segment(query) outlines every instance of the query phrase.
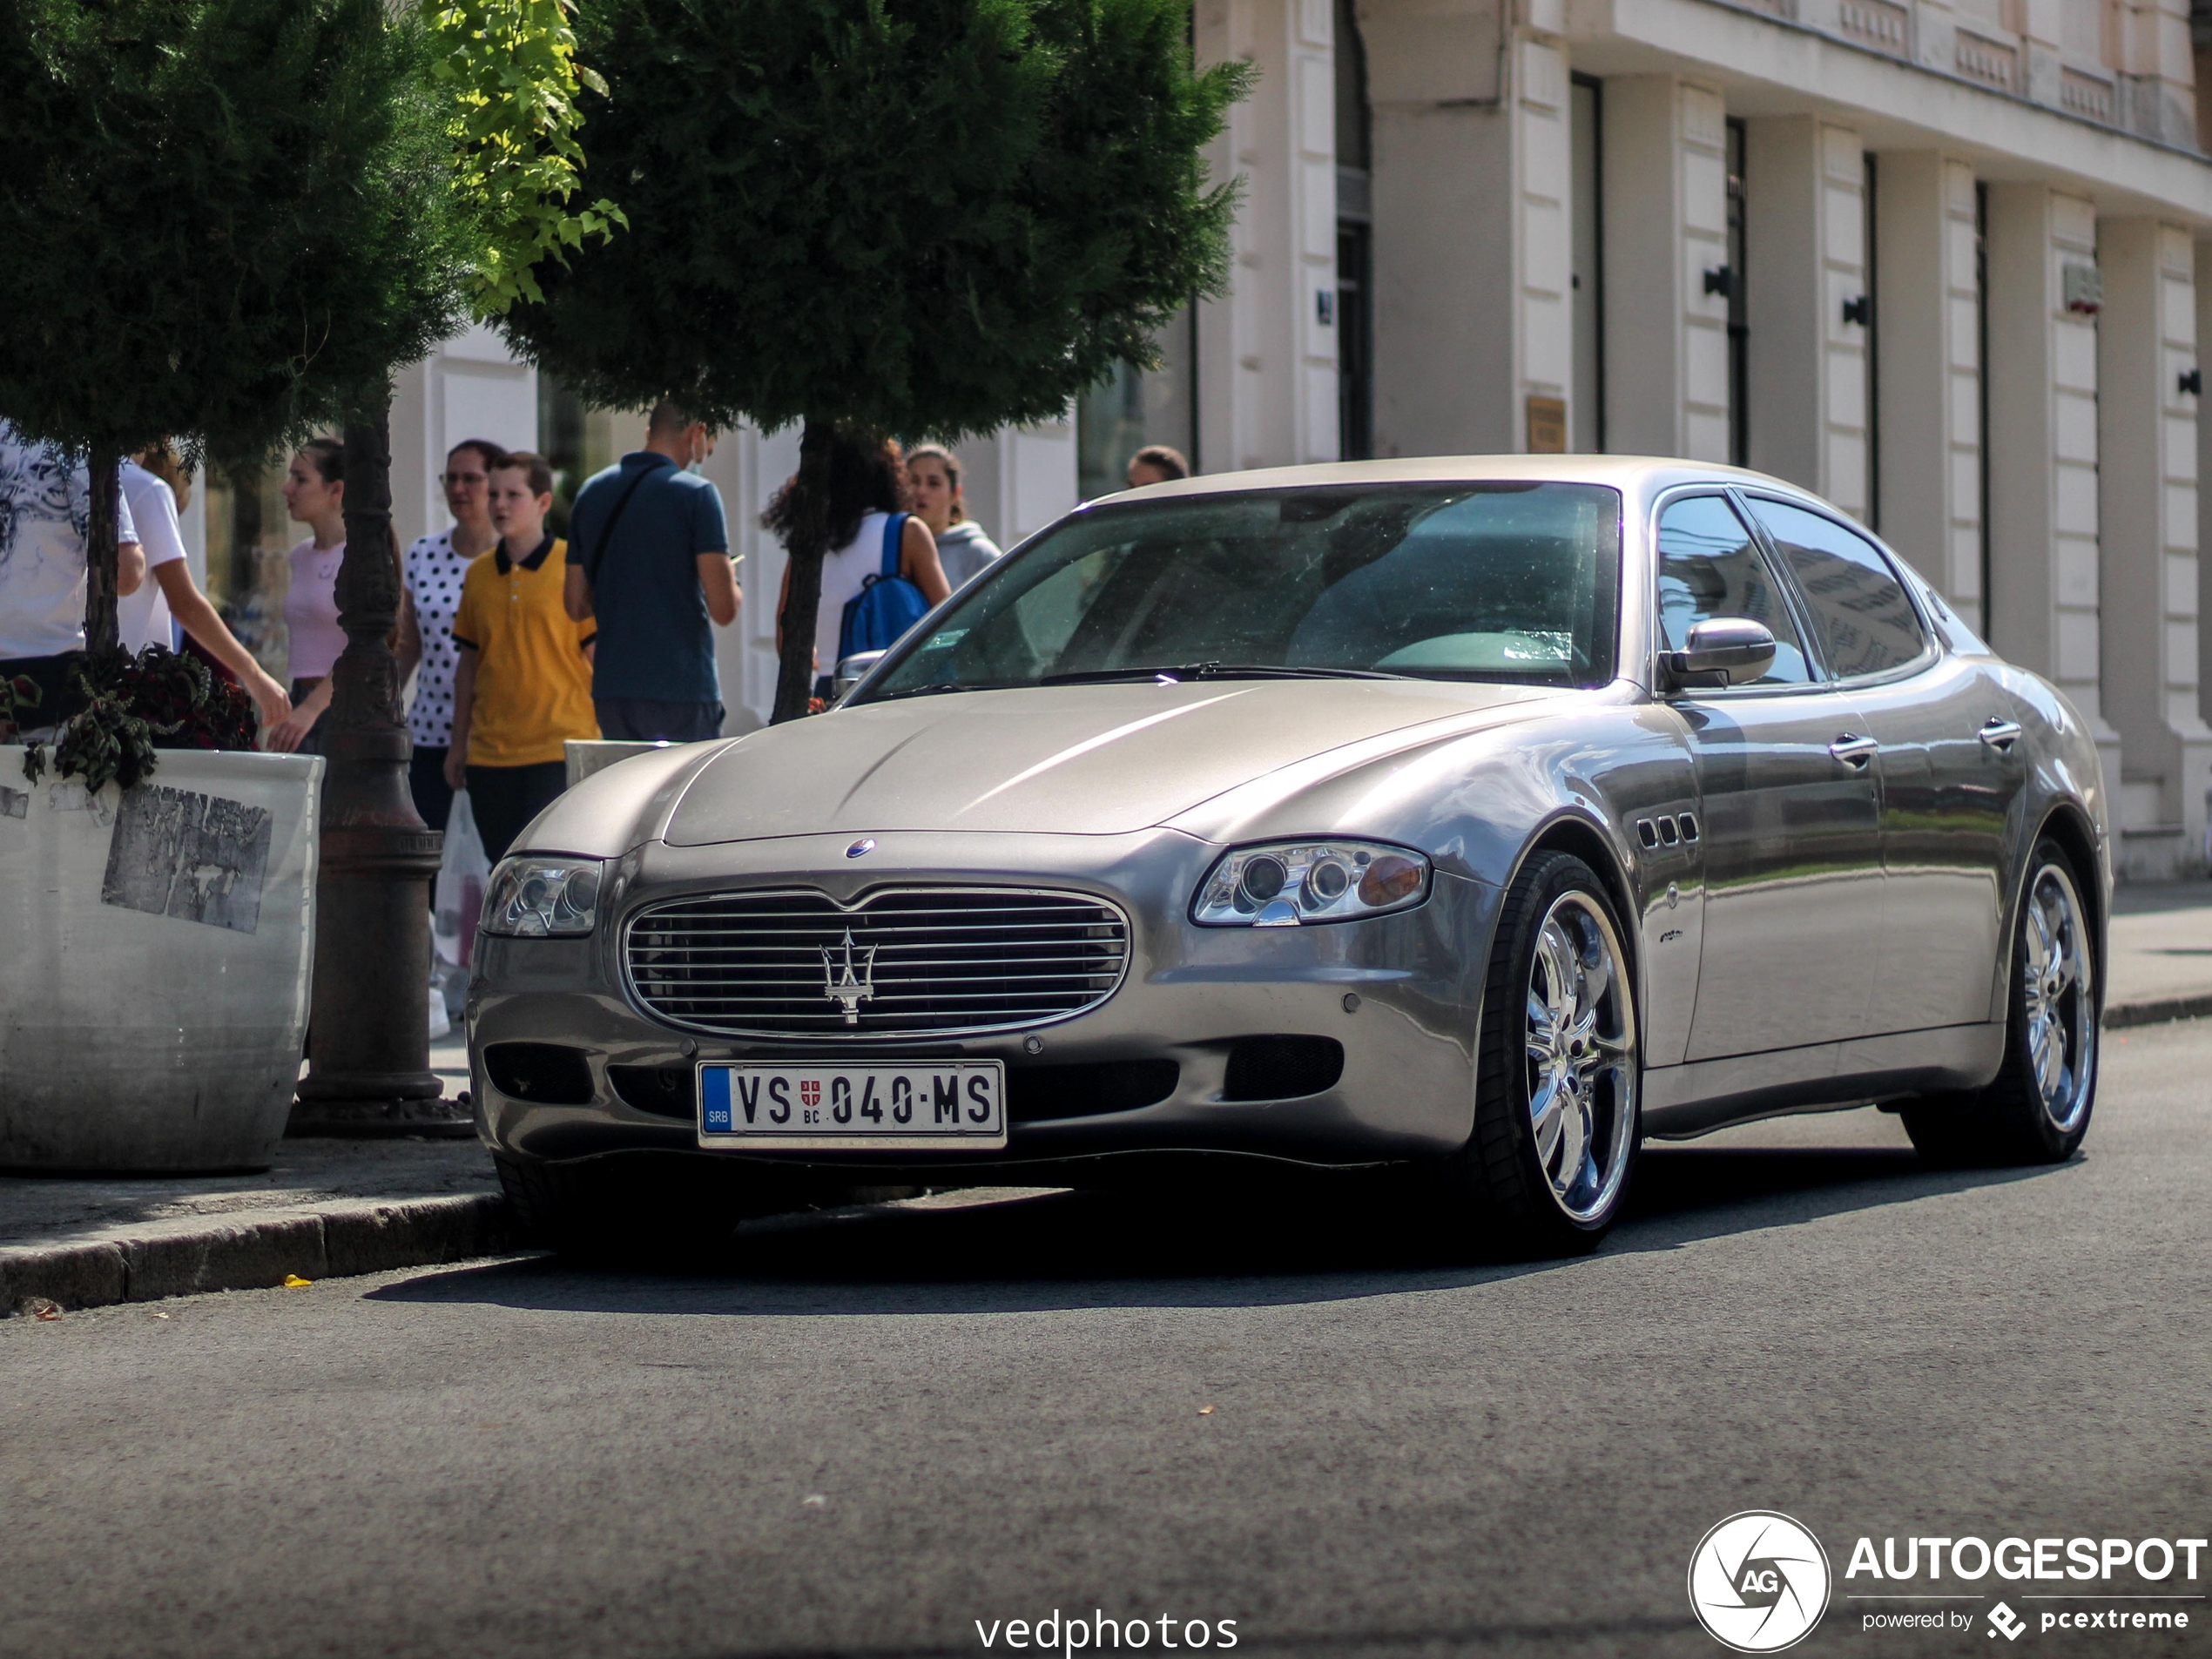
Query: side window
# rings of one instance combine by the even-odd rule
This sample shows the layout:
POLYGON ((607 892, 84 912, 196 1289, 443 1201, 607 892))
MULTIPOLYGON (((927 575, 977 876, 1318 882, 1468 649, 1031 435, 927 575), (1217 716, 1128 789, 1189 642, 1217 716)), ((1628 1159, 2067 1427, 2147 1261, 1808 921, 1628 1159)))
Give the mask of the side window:
POLYGON ((1659 622, 1666 648, 1682 650, 1694 624, 1711 617, 1742 617, 1764 624, 1777 641, 1775 660, 1758 685, 1804 684, 1810 677, 1797 626, 1787 604, 1750 533, 1725 498, 1713 496, 1679 499, 1665 508, 1659 523, 1659 622))
POLYGON ((1928 651, 1929 640, 1905 590, 1878 549, 1866 539, 1821 515, 1790 504, 1754 498, 1751 509, 1770 534, 1806 599, 1831 671, 1839 679, 1878 673, 1909 665, 1928 651))

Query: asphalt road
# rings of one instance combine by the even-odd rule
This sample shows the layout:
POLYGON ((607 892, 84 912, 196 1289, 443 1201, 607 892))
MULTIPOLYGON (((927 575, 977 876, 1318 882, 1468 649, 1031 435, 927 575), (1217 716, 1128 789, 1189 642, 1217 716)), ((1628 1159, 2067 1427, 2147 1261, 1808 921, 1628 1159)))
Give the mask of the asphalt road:
MULTIPOLYGON (((1463 1268, 1422 1259, 1373 1206, 1332 1191, 1259 1208, 1061 1197, 769 1229, 740 1272, 705 1278, 595 1276, 530 1260, 0 1322, 0 1654, 13 1656, 764 1656, 985 1653, 974 1624, 1069 1612, 1151 1621, 1231 1621, 1251 1655, 1719 1654, 1689 1616, 1684 1571, 1700 1535, 1735 1510, 1782 1509, 1821 1536, 1839 1575, 1857 1534, 2205 1535, 2212 1507, 2212 1022, 2114 1034, 2087 1157, 2063 1169, 1958 1175, 1922 1171, 1892 1119, 1867 1111, 1753 1127, 1646 1158, 1631 1218, 1595 1258, 1529 1268, 1463 1268)), ((2185 1637, 1867 1634, 1839 1576, 1837 1602, 1799 1652, 2212 1652, 2212 1610, 2185 1637)))

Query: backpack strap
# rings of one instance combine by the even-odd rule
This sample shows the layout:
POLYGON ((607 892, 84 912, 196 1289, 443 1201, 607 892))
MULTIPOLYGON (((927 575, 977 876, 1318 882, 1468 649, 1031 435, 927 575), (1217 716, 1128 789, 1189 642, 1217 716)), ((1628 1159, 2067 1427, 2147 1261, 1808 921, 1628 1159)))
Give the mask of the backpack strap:
POLYGON ((639 486, 659 468, 648 467, 641 469, 624 489, 603 529, 595 548, 583 562, 586 576, 596 587, 600 570, 615 528, 639 486))
POLYGON ((900 575, 903 527, 910 515, 898 511, 888 516, 885 530, 880 575, 885 577, 896 577, 900 575))

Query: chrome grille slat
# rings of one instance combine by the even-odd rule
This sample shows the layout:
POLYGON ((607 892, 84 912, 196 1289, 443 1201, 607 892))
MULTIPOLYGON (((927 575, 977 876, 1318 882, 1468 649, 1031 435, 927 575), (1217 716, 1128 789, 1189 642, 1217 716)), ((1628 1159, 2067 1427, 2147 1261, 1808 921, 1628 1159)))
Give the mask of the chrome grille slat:
MULTIPOLYGON (((718 950, 711 952, 694 948, 690 952, 692 965, 719 969, 743 968, 759 974, 796 968, 799 979, 819 978, 819 957, 813 962, 765 961, 718 950)), ((901 955, 894 960, 900 968, 957 968, 991 969, 1002 964, 1006 958, 913 958, 901 955)), ((1011 959, 1029 968, 1060 963, 1093 961, 1096 958, 1069 955, 1025 956, 1011 959)), ((876 958, 880 966, 890 966, 893 960, 887 952, 876 958)))
POLYGON ((823 894, 785 889, 757 895, 722 894, 663 901, 629 919, 623 949, 632 994, 642 1008, 670 1023, 727 1035, 868 1040, 962 1034, 1029 1027, 1072 1016, 1099 1005, 1116 989, 1128 963, 1129 925, 1117 907, 1084 894, 1000 888, 880 889, 848 910, 823 894), (848 927, 859 953, 874 948, 869 989, 847 1021, 845 1005, 829 995, 820 953, 837 958, 848 927))
MULTIPOLYGON (((886 922, 873 930, 889 935, 902 934, 998 934, 1001 931, 1039 931, 1067 926, 1059 921, 1039 922, 932 922, 914 927, 897 927, 886 922)), ((717 922, 718 927, 710 927, 710 934, 759 934, 774 938, 815 938, 813 927, 748 927, 742 916, 685 916, 680 924, 697 927, 703 922, 717 922)), ((654 927, 671 927, 664 918, 655 918, 654 927)), ((1087 920, 1079 925, 1094 925, 1087 920)))

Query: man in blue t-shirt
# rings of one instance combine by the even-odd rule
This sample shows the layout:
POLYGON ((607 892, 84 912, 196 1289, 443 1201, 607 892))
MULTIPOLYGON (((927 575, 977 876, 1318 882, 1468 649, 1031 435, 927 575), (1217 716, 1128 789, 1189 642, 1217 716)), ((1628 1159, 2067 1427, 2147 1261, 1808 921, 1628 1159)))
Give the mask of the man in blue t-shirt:
POLYGON ((570 617, 598 623, 591 693, 603 737, 610 739, 695 741, 718 737, 724 715, 710 624, 726 627, 736 618, 741 597, 731 558, 722 502, 714 484, 690 470, 712 452, 714 435, 676 405, 664 401, 651 411, 645 447, 588 480, 571 509, 564 600, 570 617))

